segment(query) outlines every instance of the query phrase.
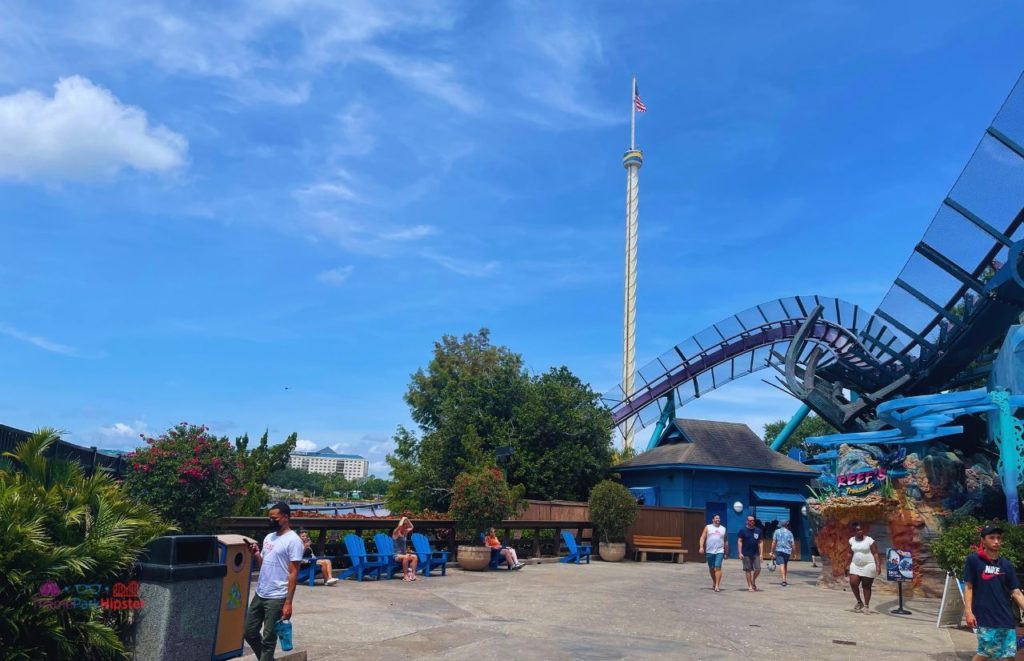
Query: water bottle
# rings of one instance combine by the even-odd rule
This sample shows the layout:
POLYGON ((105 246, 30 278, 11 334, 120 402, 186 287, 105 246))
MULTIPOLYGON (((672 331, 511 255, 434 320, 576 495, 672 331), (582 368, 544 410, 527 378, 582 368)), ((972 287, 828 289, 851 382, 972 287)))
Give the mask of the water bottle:
POLYGON ((293 649, 292 636, 292 625, 290 620, 281 620, 276 623, 276 632, 278 636, 282 651, 289 651, 293 649))

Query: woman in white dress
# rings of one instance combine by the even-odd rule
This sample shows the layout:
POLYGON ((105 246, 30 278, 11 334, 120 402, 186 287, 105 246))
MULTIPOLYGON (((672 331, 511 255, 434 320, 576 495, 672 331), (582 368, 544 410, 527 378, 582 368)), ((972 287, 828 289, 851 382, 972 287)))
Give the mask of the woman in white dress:
POLYGON ((853 553, 849 570, 849 581, 851 589, 857 601, 854 611, 858 612, 871 613, 870 604, 873 582, 876 576, 880 575, 882 567, 881 558, 874 539, 866 535, 866 527, 856 522, 853 525, 854 536, 848 540, 853 553), (860 595, 863 588, 863 601, 860 595))

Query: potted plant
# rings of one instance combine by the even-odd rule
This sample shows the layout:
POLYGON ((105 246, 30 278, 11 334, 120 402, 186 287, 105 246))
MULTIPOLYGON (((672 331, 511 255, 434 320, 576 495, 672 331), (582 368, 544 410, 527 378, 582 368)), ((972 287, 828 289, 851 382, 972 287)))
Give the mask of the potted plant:
POLYGON ((482 467, 461 472, 455 479, 449 513, 456 523, 457 531, 470 540, 470 544, 457 546, 457 557, 460 568, 473 571, 484 570, 489 566, 491 549, 481 543, 480 534, 490 527, 498 524, 516 512, 520 496, 521 487, 510 489, 501 471, 493 467, 482 467))
POLYGON ((626 551, 625 539, 626 533, 638 515, 638 506, 632 494, 622 485, 610 480, 605 480, 596 485, 591 491, 589 499, 589 515, 599 534, 599 553, 602 560, 616 562, 624 558, 626 551))

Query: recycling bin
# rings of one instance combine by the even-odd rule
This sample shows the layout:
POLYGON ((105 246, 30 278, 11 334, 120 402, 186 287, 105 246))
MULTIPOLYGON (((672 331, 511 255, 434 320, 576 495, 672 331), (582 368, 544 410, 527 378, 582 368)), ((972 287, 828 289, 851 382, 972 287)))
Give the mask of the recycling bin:
POLYGON ((243 655, 244 633, 253 564, 253 559, 249 544, 254 540, 240 535, 218 535, 217 540, 218 562, 226 566, 226 573, 223 580, 221 592, 215 644, 212 657, 213 661, 235 658, 243 655))
POLYGON ((218 537, 210 535, 172 535, 158 538, 151 542, 137 563, 135 575, 139 586, 139 597, 144 605, 137 614, 132 636, 133 658, 137 661, 209 661, 214 648, 222 588, 229 567, 218 561, 218 537))

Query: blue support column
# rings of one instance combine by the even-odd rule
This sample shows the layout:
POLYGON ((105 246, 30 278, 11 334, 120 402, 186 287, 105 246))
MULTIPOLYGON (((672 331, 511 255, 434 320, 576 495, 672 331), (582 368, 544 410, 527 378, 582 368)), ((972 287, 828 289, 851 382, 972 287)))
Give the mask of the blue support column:
POLYGON ((1016 526, 1020 523, 1020 504, 1018 498, 1018 487, 1021 481, 1021 454, 1024 449, 1024 424, 1016 418, 1010 405, 1010 393, 1004 390, 997 390, 989 392, 989 397, 997 409, 991 413, 995 423, 990 425, 990 433, 995 432, 993 440, 999 451, 998 471, 1005 495, 1007 508, 1007 521, 1016 526))
POLYGON ((655 448, 663 433, 665 428, 670 420, 674 418, 675 412, 674 391, 670 390, 666 397, 666 402, 661 415, 647 446, 647 450, 651 450, 655 448))
POLYGON ((802 404, 771 445, 771 449, 777 451, 782 447, 792 434, 797 427, 802 423, 810 411, 810 407, 806 404, 802 404))

